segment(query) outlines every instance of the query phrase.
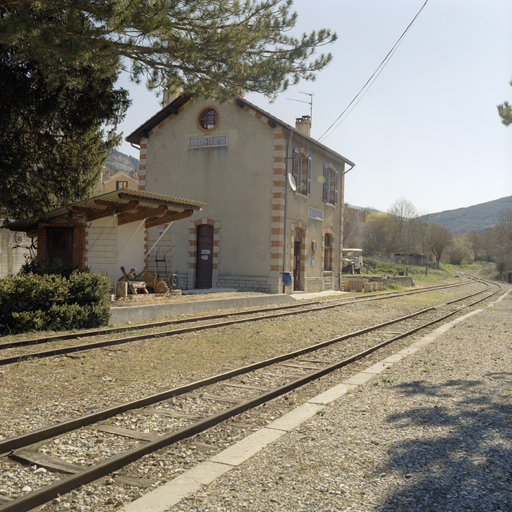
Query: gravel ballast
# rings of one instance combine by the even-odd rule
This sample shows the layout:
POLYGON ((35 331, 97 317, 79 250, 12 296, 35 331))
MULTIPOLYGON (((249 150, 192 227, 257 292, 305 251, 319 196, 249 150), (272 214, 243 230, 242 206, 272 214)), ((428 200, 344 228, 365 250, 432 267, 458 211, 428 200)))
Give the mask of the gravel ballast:
POLYGON ((396 363, 374 378, 336 401, 326 405, 312 418, 277 440, 246 461, 174 505, 162 508, 169 511, 335 511, 339 512, 394 511, 512 511, 512 432, 511 413, 512 391, 512 297, 510 292, 504 299, 455 325, 422 349, 396 363))
MULTIPOLYGON (((87 512, 193 510, 325 510, 348 511, 382 510, 417 510, 431 506, 406 493, 414 482, 424 483, 423 491, 438 494, 433 482, 440 485, 448 474, 447 485, 451 490, 457 477, 446 471, 442 456, 469 461, 499 487, 481 488, 479 476, 461 477, 479 489, 484 498, 475 497, 476 508, 445 506, 446 496, 431 499, 437 510, 507 510, 510 468, 500 462, 504 451, 510 455, 510 425, 491 423, 478 447, 479 452, 466 457, 465 450, 474 448, 458 421, 471 426, 475 415, 487 426, 487 408, 479 409, 491 382, 491 402, 482 404, 500 411, 510 402, 510 337, 511 296, 492 308, 468 318, 430 345, 397 364, 393 358, 391 368, 376 363, 403 350, 409 351, 423 334, 391 344, 373 356, 305 386, 274 407, 261 407, 261 416, 245 414, 235 418, 240 424, 227 422, 176 447, 148 455, 119 474, 60 496, 41 508, 41 512, 87 512), (371 381, 352 388, 341 385, 349 393, 337 401, 312 398, 373 365, 382 373, 372 376, 371 381), (249 436, 273 442, 264 450, 253 450, 236 464, 222 457, 249 436), (459 371, 458 362, 443 362, 427 354, 432 347, 446 345, 453 361, 462 353, 465 366, 459 371), (310 413, 293 427, 276 426, 282 413, 291 417, 305 407, 310 413), (144 501, 174 484, 176 492, 154 506, 144 501), (430 419, 431 401, 445 414, 439 419, 430 419), (124 475, 140 479, 137 485, 122 483, 118 478, 124 475), (435 465, 416 446, 429 445, 435 465), (403 502, 386 501, 399 492, 409 497, 403 502), (479 392, 463 399, 457 392, 479 392), (455 451, 452 438, 463 443, 455 451), (406 366, 408 361, 416 360, 416 367, 406 366), (487 497, 499 500, 495 508, 487 497), (445 437, 452 442, 438 447, 445 437), (410 459, 418 453, 419 464, 410 459), (419 466, 426 474, 418 477, 419 466), (466 342, 474 334, 478 339, 466 342)), ((13 436, 130 399, 154 393, 257 360, 279 354, 417 310, 469 292, 467 287, 388 301, 377 301, 204 331, 135 342, 126 345, 4 366, 0 372, 0 438, 13 436)), ((74 464, 90 465, 143 442, 87 428, 47 442, 39 451, 74 464)), ((4 498, 16 498, 62 477, 35 464, 23 465, 5 458, 0 475, 0 507, 4 498)), ((167 432, 170 420, 153 412, 148 415, 124 414, 107 423, 149 434, 167 432)), ((344 349, 358 353, 358 343, 349 340, 344 349)), ((176 399, 159 407, 181 408, 176 399)))

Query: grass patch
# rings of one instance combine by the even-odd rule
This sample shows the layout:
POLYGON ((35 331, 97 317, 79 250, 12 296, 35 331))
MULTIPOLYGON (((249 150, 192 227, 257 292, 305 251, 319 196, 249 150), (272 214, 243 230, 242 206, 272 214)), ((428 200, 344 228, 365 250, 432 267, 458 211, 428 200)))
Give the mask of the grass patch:
MULTIPOLYGON (((426 276, 426 270, 425 266, 411 265, 406 265, 389 262, 383 262, 370 258, 366 258, 364 261, 364 265, 365 273, 372 275, 380 275, 384 274, 389 275, 399 275, 400 272, 406 273, 410 276, 426 276)), ((444 265, 440 265, 440 267, 429 266, 428 273, 429 275, 441 278, 453 277, 455 274, 454 270, 444 265)))
POLYGON ((364 273, 368 275, 399 275, 401 272, 413 278, 415 282, 427 283, 436 283, 450 279, 456 279, 461 272, 467 272, 484 278, 493 279, 498 275, 495 263, 479 261, 468 264, 455 265, 449 264, 440 264, 438 267, 431 263, 428 269, 428 276, 425 266, 409 265, 398 264, 390 262, 382 262, 378 260, 370 258, 365 258, 364 263, 364 273))

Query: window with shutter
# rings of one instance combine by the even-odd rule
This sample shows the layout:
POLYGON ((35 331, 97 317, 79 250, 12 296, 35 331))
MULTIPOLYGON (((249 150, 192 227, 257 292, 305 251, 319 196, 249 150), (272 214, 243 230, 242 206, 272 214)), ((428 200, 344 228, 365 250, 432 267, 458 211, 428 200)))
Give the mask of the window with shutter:
POLYGON ((312 161, 311 157, 308 157, 307 162, 307 167, 306 186, 306 195, 310 197, 311 191, 311 167, 312 161))
POLYGON ((339 174, 337 170, 330 164, 325 164, 323 170, 323 185, 322 198, 323 202, 331 204, 336 206, 338 199, 338 178, 339 174))
POLYGON ((298 187, 299 181, 299 176, 300 160, 301 160, 298 149, 296 147, 294 150, 293 156, 292 175, 295 181, 295 183, 298 187))
POLYGON ((295 148, 293 154, 292 175, 295 180, 297 187, 296 193, 310 196, 311 186, 311 159, 306 152, 304 152, 302 148, 295 148))
POLYGON ((335 170, 334 177, 334 204, 337 204, 338 202, 338 178, 339 174, 338 171, 335 170))
POLYGON ((322 198, 323 202, 329 202, 329 169, 326 163, 323 168, 323 193, 322 198))

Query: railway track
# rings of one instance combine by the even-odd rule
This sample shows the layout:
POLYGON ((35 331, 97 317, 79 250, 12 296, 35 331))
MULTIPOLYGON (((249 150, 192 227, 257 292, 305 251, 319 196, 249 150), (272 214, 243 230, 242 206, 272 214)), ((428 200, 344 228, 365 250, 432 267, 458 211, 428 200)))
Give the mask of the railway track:
MULTIPOLYGON (((295 392, 310 383, 338 371, 346 371, 363 358, 367 357, 438 323, 496 294, 500 290, 489 290, 494 285, 482 284, 482 288, 472 293, 407 315, 324 341, 298 350, 226 372, 160 393, 89 414, 43 429, 0 441, 0 453, 7 453, 10 457, 4 461, 18 460, 24 463, 72 474, 64 479, 57 479, 57 473, 52 473, 54 482, 0 506, 0 512, 29 510, 68 492, 118 471, 137 460, 164 447, 175 446, 199 434, 209 432, 222 422, 219 441, 207 445, 214 450, 223 446, 222 438, 226 430, 242 429, 233 419, 236 415, 239 424, 248 426, 261 424, 270 410, 274 415, 290 407, 289 392, 295 392), (77 428, 80 435, 92 436, 119 447, 119 454, 104 461, 96 454, 90 454, 88 467, 68 460, 73 456, 61 447, 72 446, 67 442, 77 435, 77 428), (51 455, 57 445, 62 453, 60 458, 51 455), (158 428, 150 427, 156 416, 158 428)), ((148 479, 141 478, 140 471, 132 465, 115 476, 124 485, 143 486, 148 484, 148 479)))
POLYGON ((317 301, 313 301, 292 305, 245 309, 241 311, 228 311, 218 314, 203 316, 193 316, 185 318, 148 323, 128 328, 117 328, 101 329, 76 333, 57 334, 49 336, 30 339, 12 340, 0 344, 0 353, 4 355, 0 360, 0 366, 18 363, 25 360, 30 360, 74 353, 115 346, 137 341, 169 336, 174 336, 201 330, 224 327, 237 324, 287 316, 321 311, 345 306, 350 304, 398 298, 417 294, 462 287, 474 282, 469 279, 465 282, 446 285, 442 285, 402 292, 389 292, 367 297, 360 297, 338 300, 331 300, 321 304, 317 301), (35 345, 53 345, 59 342, 66 343, 55 348, 26 352, 16 352, 12 349, 29 347, 35 345), (129 330, 145 330, 143 334, 125 336, 120 338, 111 338, 114 334, 125 333, 129 330), (102 336, 101 340, 82 343, 83 339, 102 336), (178 327, 171 330, 162 330, 162 327, 183 325, 192 324, 186 327, 178 327), (68 342, 80 342, 68 346, 68 342))

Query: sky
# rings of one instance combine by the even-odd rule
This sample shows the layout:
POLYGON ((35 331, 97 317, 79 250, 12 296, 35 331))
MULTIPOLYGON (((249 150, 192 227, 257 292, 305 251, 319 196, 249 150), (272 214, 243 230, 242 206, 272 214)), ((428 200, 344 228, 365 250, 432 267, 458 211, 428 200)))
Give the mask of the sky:
MULTIPOLYGON (((312 136, 357 165, 346 175, 345 201, 352 205, 386 211, 399 199, 407 199, 421 215, 475 205, 512 195, 512 127, 501 125, 496 106, 506 100, 512 103, 512 3, 508 0, 429 0, 380 74, 338 125, 323 138, 324 134, 362 89, 425 3, 424 0, 294 0, 293 9, 299 14, 295 35, 327 27, 337 33, 338 40, 323 50, 332 53, 333 61, 318 74, 314 82, 304 81, 282 93, 272 104, 262 94, 248 93, 245 98, 293 127, 296 118, 310 113, 310 93, 313 101, 312 136)), ((159 99, 142 85, 131 84, 125 75, 119 83, 130 91, 132 104, 120 129, 127 136, 160 109, 159 99)), ((138 158, 138 151, 125 142, 118 150, 138 158)))

